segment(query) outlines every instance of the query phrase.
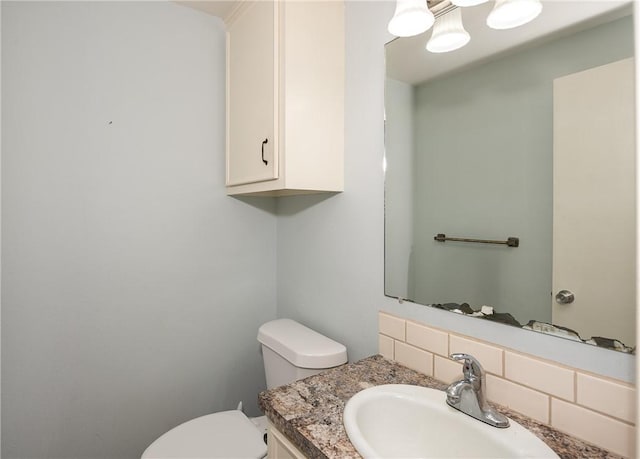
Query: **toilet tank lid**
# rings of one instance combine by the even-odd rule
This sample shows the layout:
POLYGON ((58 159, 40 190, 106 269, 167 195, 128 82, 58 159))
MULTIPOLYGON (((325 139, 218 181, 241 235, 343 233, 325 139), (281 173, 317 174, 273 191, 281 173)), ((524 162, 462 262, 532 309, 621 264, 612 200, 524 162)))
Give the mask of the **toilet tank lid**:
POLYGON ((334 367, 347 362, 347 351, 345 346, 291 319, 278 319, 263 324, 259 329, 257 338, 259 342, 268 347, 294 365, 301 368, 317 369, 334 367))

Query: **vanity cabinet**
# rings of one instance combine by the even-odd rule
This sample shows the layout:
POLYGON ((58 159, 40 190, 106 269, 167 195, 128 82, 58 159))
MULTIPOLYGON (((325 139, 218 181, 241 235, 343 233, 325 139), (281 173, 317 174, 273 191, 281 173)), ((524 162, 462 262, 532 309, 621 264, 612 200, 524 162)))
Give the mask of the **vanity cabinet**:
POLYGON ((240 2, 227 19, 226 184, 229 195, 253 194, 273 196, 343 191, 344 147, 344 2, 302 1, 270 1, 240 2))
POLYGON ((267 459, 306 459, 306 456, 289 440, 271 424, 269 423, 267 434, 268 436, 268 446, 267 459))

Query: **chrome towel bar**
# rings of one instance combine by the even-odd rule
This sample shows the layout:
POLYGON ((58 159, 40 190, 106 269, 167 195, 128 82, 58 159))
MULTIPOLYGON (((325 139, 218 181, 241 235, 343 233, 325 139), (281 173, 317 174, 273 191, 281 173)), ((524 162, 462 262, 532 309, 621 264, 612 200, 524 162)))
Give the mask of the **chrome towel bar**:
POLYGON ((519 247, 519 238, 515 237, 508 237, 506 241, 492 240, 478 239, 462 238, 448 237, 444 234, 440 233, 433 237, 435 241, 442 242, 448 241, 477 243, 492 244, 506 245, 509 247, 519 247))

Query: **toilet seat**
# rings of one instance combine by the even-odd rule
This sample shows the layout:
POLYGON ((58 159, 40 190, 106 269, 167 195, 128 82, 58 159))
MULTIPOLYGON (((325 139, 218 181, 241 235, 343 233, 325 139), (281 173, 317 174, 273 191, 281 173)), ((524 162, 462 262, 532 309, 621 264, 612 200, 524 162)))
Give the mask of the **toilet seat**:
POLYGON ((263 435, 258 429, 241 411, 232 410, 207 415, 185 422, 167 432, 151 444, 142 455, 142 459, 194 458, 259 459, 264 457, 267 453, 267 447, 263 440, 263 435))

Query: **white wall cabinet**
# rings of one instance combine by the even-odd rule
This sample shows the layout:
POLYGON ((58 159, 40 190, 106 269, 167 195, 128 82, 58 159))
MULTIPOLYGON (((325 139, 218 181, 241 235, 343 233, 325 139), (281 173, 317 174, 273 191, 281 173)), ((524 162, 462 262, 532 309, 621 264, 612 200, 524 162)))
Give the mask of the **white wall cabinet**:
POLYGON ((273 196, 343 191, 344 159, 344 3, 340 2, 298 0, 241 2, 227 19, 227 111, 226 182, 228 195, 257 194, 273 196))
POLYGON ((306 459, 306 456, 289 440, 269 422, 268 431, 268 446, 267 459, 306 459))

